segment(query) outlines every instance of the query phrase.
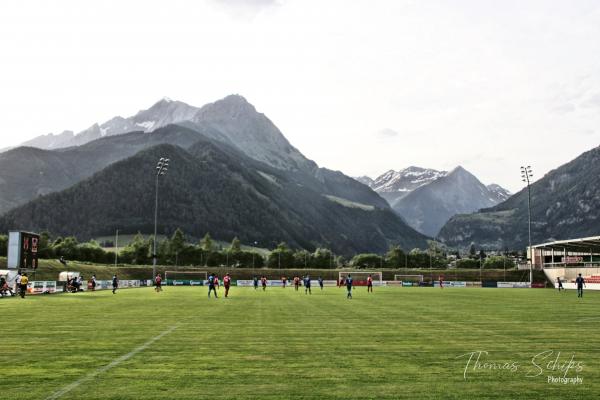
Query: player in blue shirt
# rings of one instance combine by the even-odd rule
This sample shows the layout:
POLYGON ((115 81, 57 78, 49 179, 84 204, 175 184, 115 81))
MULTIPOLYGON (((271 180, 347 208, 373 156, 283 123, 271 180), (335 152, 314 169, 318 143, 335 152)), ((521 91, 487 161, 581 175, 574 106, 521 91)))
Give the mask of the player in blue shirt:
POLYGON ((581 276, 581 272, 576 279, 575 282, 577 286, 577 289, 578 297, 583 297, 583 289, 585 286, 585 281, 583 277, 581 276))
POLYGON ((258 279, 255 275, 253 278, 253 285, 255 290, 259 289, 258 288, 258 279))
POLYGON ((352 294, 353 280, 351 276, 352 275, 348 275, 345 280, 347 291, 347 297, 348 299, 352 299, 352 294))
POLYGON ((318 277, 318 282, 321 290, 323 290, 323 280, 321 276, 318 277))
POLYGON ((311 280, 309 275, 306 275, 303 281, 303 282, 305 289, 305 294, 312 294, 311 289, 311 280))
POLYGON ((218 298, 215 285, 215 275, 214 275, 211 273, 210 273, 207 280, 208 280, 208 284, 209 288, 208 293, 208 298, 210 298, 211 292, 211 291, 214 292, 214 297, 217 298, 218 298))

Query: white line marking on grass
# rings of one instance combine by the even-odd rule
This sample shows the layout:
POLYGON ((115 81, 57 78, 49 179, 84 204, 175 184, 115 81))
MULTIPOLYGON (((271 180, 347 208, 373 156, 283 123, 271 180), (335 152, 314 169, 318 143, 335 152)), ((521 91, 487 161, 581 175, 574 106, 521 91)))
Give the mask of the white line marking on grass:
POLYGON ((98 375, 107 371, 127 360, 131 358, 168 334, 172 332, 180 326, 178 325, 174 325, 169 328, 128 353, 114 360, 110 363, 92 372, 80 379, 72 383, 48 397, 45 400, 52 400, 57 399, 84 383, 93 379, 98 375))
POLYGON ((594 316, 592 317, 587 317, 579 319, 575 322, 583 322, 592 321, 596 321, 600 320, 600 316, 594 316))

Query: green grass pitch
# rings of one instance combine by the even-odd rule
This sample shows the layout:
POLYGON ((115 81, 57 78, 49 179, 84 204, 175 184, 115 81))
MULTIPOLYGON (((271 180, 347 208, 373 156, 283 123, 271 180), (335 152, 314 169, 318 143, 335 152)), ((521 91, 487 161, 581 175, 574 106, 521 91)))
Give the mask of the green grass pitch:
POLYGON ((160 294, 149 288, 121 290, 115 295, 108 291, 1 299, 0 391, 5 399, 345 399, 441 399, 471 399, 482 398, 509 399, 598 399, 600 388, 600 293, 587 292, 582 300, 572 291, 561 293, 548 289, 487 289, 375 288, 375 294, 367 294, 365 287, 355 288, 354 300, 345 299, 345 289, 328 287, 309 296, 295 290, 272 287, 266 291, 233 287, 230 298, 208 299, 206 287, 168 287, 160 294), (583 379, 581 383, 548 383, 548 376, 583 379), (484 351, 477 365, 473 357, 464 376, 470 352, 484 351))

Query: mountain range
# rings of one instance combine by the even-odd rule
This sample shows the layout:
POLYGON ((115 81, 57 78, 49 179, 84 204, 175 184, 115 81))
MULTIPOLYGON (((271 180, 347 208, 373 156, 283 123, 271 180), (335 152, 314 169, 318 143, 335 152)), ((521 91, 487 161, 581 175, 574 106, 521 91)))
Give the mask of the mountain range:
MULTIPOLYGON (((426 247, 429 237, 435 237, 452 247, 467 247, 523 249, 527 238, 527 194, 525 190, 513 195, 498 185, 484 185, 472 174, 460 166, 448 172, 412 166, 399 171, 391 170, 374 179, 363 177, 353 179, 340 172, 320 167, 294 147, 271 121, 240 96, 233 95, 201 107, 164 99, 128 118, 116 117, 76 134, 70 131, 55 135, 43 135, 23 146, 0 152, 0 229, 47 230, 60 235, 76 235, 80 240, 110 234, 116 229, 124 233, 151 232, 153 219, 154 166, 158 158, 166 156, 173 160, 168 175, 160 179, 159 231, 167 235, 179 226, 195 237, 210 231, 216 239, 229 240, 235 235, 248 242, 257 241, 267 247, 282 240, 296 247, 312 248, 326 246, 341 254, 369 251, 383 252, 392 244, 399 244, 406 250, 426 247)), ((532 185, 532 233, 534 242, 597 235, 600 205, 600 148, 596 148, 551 172, 532 185)))
POLYGON ((291 145, 275 125, 242 97, 234 95, 197 109, 184 103, 163 99, 148 109, 126 119, 118 117, 73 136, 66 147, 50 149, 19 147, 0 154, 0 231, 9 229, 48 230, 56 234, 77 236, 82 239, 114 232, 150 232, 153 219, 154 165, 161 155, 172 159, 168 176, 162 178, 160 232, 167 233, 179 227, 196 236, 209 232, 219 239, 230 240, 233 236, 270 245, 283 239, 293 246, 312 248, 322 245, 341 253, 386 250, 390 244, 398 244, 407 249, 426 246, 427 237, 413 230, 393 212, 385 200, 369 188, 340 172, 319 167, 291 145), (127 133, 121 132, 135 126, 142 129, 127 133))
POLYGON ((398 171, 390 170, 376 178, 360 177, 356 179, 370 187, 388 201, 391 206, 407 223, 418 231, 430 236, 435 237, 441 228, 453 215, 463 213, 472 212, 482 208, 493 206, 507 199, 511 195, 508 191, 495 184, 485 186, 472 174, 460 166, 449 172, 412 166, 398 171))
MULTIPOLYGON (((557 240, 599 235, 600 229, 600 147, 596 147, 557 169, 551 171, 531 185, 532 240, 533 244, 557 240)), ((500 204, 471 214, 457 215, 450 219, 440 231, 438 238, 451 246, 466 248, 473 244, 480 248, 497 249, 524 249, 528 243, 528 195, 526 187, 500 204)))
POLYGON ((142 110, 134 115, 127 118, 117 116, 101 124, 95 123, 87 129, 76 134, 70 130, 66 130, 58 134, 51 133, 39 136, 23 143, 21 146, 35 147, 42 149, 50 150, 75 146, 79 146, 100 138, 107 136, 112 136, 135 131, 150 132, 158 128, 177 122, 191 119, 200 109, 179 101, 174 101, 165 97, 146 110, 142 110))

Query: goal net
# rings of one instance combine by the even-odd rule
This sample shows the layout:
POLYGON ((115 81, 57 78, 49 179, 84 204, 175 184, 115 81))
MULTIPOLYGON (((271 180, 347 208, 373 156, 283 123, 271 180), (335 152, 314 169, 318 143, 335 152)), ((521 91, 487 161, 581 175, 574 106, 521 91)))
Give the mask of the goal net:
POLYGON ((403 286, 418 286, 422 281, 423 283, 423 275, 402 275, 397 274, 395 275, 394 276, 394 281, 403 286))
POLYGON ((382 275, 382 271, 340 271, 339 273, 338 282, 344 282, 348 276, 352 277, 354 286, 366 286, 368 277, 371 276, 374 285, 380 286, 383 284, 382 275))
POLYGON ((164 279, 167 285, 179 286, 183 285, 188 286, 197 286, 205 284, 208 276, 206 271, 198 271, 185 270, 181 271, 165 271, 164 279))

